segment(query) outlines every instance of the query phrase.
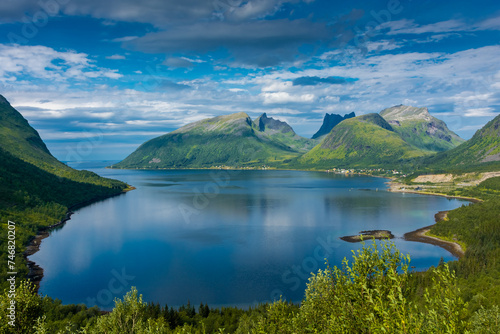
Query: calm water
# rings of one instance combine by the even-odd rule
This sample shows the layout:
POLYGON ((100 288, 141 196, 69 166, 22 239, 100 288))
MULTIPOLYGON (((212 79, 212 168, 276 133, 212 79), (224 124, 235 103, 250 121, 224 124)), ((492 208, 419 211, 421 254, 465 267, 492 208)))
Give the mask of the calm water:
POLYGON ((421 270, 437 264, 442 256, 446 260, 454 259, 447 251, 435 246, 404 241, 400 238, 406 232, 432 224, 435 212, 456 208, 465 202, 438 197, 386 192, 385 179, 357 176, 348 177, 318 172, 284 171, 144 171, 110 170, 82 166, 104 176, 120 179, 138 188, 134 191, 79 209, 63 228, 53 232, 43 243, 40 251, 29 258, 45 268, 40 292, 68 303, 97 304, 105 309, 113 306, 112 298, 123 296, 134 285, 146 300, 176 306, 190 302, 196 306, 201 302, 214 306, 231 305, 246 306, 275 299, 282 295, 288 300, 301 301, 310 272, 324 267, 324 257, 332 264, 336 264, 361 246, 341 241, 339 237, 370 229, 387 229, 392 231, 398 248, 412 257, 412 265, 421 270))

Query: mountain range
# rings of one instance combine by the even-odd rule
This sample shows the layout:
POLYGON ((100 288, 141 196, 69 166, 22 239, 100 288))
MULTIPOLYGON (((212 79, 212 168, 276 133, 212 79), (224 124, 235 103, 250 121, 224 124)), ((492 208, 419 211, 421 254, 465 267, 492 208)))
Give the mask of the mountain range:
MULTIPOLYGON (((326 114, 321 127, 311 139, 298 136, 286 122, 270 117, 265 113, 253 120, 243 112, 211 118, 188 124, 174 131, 148 141, 143 144, 125 159, 110 167, 123 168, 159 169, 166 168, 204 168, 225 167, 230 168, 263 167, 303 169, 360 168, 380 168, 417 167, 421 170, 473 169, 479 166, 500 166, 499 117, 489 122, 469 140, 465 141, 449 129, 444 122, 432 116, 426 108, 398 105, 381 111, 356 117, 354 112, 343 116, 326 114)), ((74 181, 107 189, 98 188, 104 193, 122 190, 127 186, 120 182, 102 178, 91 172, 73 170, 53 157, 38 134, 23 116, 12 107, 4 97, 0 95, 0 152, 5 159, 29 169, 33 166, 64 181, 74 181)), ((4 175, 14 173, 7 164, 3 164, 4 175)))
POLYGON ((235 114, 215 117, 192 123, 159 137, 153 139, 143 144, 134 152, 121 162, 111 167, 118 168, 199 168, 221 166, 241 167, 268 164, 278 164, 297 157, 312 148, 316 141, 298 136, 288 124, 268 117, 265 113, 254 121, 245 113, 241 112, 235 114))
POLYGON ((297 135, 287 123, 267 116, 263 114, 254 121, 245 113, 240 113, 212 118, 189 124, 179 129, 146 142, 120 163, 110 166, 114 168, 208 168, 220 166, 231 167, 256 167, 265 165, 277 168, 328 169, 336 167, 347 168, 389 167, 411 166, 413 162, 462 145, 465 141, 450 130, 444 122, 430 115, 427 108, 422 108, 400 105, 385 109, 378 113, 367 114, 356 117, 354 112, 343 116, 326 114, 321 127, 311 140, 297 135))

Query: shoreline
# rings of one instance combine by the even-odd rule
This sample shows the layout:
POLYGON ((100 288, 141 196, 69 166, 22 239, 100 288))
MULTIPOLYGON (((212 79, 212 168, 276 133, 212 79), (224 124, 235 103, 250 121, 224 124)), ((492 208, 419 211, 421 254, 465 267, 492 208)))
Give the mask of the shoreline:
POLYGON ((395 182, 391 177, 386 177, 389 181, 385 183, 388 185, 387 191, 392 192, 416 194, 433 196, 437 196, 444 197, 450 199, 458 199, 465 200, 476 203, 484 201, 478 198, 459 196, 449 195, 441 193, 437 193, 425 191, 409 190, 400 188, 406 186, 405 184, 395 182))
MULTIPOLYGON (((414 231, 408 232, 404 234, 403 239, 407 241, 425 243, 430 244, 441 247, 451 253, 455 257, 459 259, 464 256, 465 253, 461 245, 455 242, 444 240, 437 237, 431 236, 427 234, 435 224, 420 228, 414 231)), ((436 223, 441 221, 445 219, 449 211, 441 211, 435 214, 435 219, 436 223)))
MULTIPOLYGON (((455 242, 449 241, 436 237, 428 235, 431 229, 436 224, 433 224, 404 234, 403 239, 407 241, 417 242, 431 244, 445 249, 458 259, 464 256, 465 253, 461 245, 455 242)), ((460 196, 455 196, 439 193, 417 191, 415 190, 407 190, 401 187, 407 186, 397 182, 393 179, 388 177, 389 181, 387 182, 388 186, 387 191, 392 192, 417 194, 424 195, 444 197, 448 199, 456 199, 465 200, 474 203, 482 202, 483 200, 476 198, 460 196)), ((435 223, 439 222, 445 219, 449 211, 441 211, 435 214, 435 223)))
POLYGON ((58 222, 50 226, 42 227, 38 230, 36 235, 31 237, 26 246, 26 248, 22 255, 25 258, 28 269, 28 273, 25 277, 34 284, 36 294, 40 287, 40 283, 43 278, 44 274, 43 275, 44 270, 35 262, 27 259, 39 251, 42 243, 42 240, 49 237, 51 231, 64 225, 67 221, 71 220, 71 216, 73 215, 75 210, 106 199, 122 195, 137 188, 130 186, 118 193, 108 196, 103 196, 87 201, 76 204, 68 208, 64 218, 58 222))

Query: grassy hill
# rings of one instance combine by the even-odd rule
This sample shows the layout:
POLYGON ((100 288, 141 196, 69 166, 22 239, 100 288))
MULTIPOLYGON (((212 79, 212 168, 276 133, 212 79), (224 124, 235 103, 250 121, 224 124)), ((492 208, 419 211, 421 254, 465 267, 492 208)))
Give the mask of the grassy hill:
POLYGON ((465 141, 450 130, 444 122, 430 115, 427 108, 419 108, 401 105, 385 109, 379 114, 391 124, 394 131, 400 134, 401 138, 410 144, 420 149, 435 152, 445 151, 454 148, 465 141))
POLYGON ((459 173, 472 171, 481 172, 487 171, 500 170, 500 115, 489 122, 482 128, 476 132, 472 138, 457 147, 447 151, 439 153, 431 157, 424 159, 421 163, 423 167, 431 170, 450 171, 459 173))
POLYGON ((307 153, 298 159, 298 164, 302 166, 313 166, 319 168, 330 168, 376 167, 391 166, 391 168, 397 168, 398 164, 406 160, 427 154, 422 150, 417 149, 406 142, 392 128, 390 124, 377 114, 368 114, 361 116, 345 120, 340 123, 326 136, 322 142, 307 153))
POLYGON ((203 120, 189 124, 179 129, 162 136, 153 139, 143 144, 134 152, 121 162, 112 166, 114 168, 204 168, 218 166, 242 167, 278 164, 284 160, 296 157, 311 145, 309 140, 297 136, 286 123, 269 118, 264 114, 254 123, 246 113, 238 113, 203 120))

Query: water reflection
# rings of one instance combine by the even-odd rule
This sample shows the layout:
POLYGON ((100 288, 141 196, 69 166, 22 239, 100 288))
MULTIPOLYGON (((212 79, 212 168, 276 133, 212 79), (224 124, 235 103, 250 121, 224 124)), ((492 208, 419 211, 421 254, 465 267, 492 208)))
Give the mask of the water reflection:
MULTIPOLYGON (((123 180, 137 187, 134 191, 78 210, 66 226, 44 241, 40 251, 30 258, 46 269, 40 291, 66 303, 91 303, 113 276, 113 271, 125 270, 146 300, 174 305, 204 302, 214 305, 248 305, 269 300, 278 293, 290 300, 300 301, 310 272, 324 266, 323 256, 327 256, 331 264, 339 264, 343 257, 351 257, 351 249, 358 249, 361 245, 342 242, 339 237, 368 229, 389 229, 398 237, 411 230, 432 224, 435 212, 459 207, 463 202, 437 197, 386 193, 384 179, 365 177, 346 177, 328 173, 289 171, 128 171, 96 169, 99 174, 123 180)), ((450 254, 435 246, 396 239, 396 245, 405 253, 409 252, 413 258, 412 264, 421 269, 437 264, 440 258, 453 259, 450 254)), ((107 309, 111 305, 99 305, 107 309)))

